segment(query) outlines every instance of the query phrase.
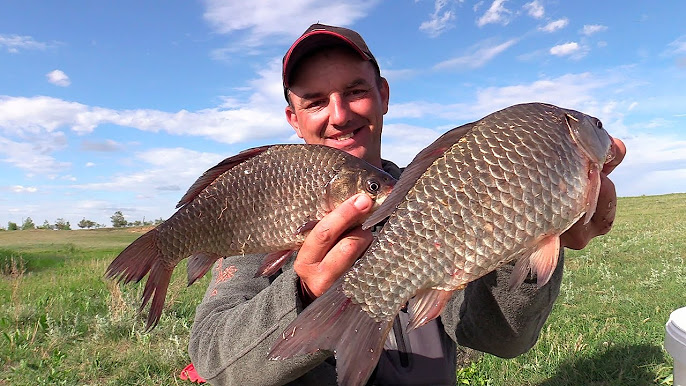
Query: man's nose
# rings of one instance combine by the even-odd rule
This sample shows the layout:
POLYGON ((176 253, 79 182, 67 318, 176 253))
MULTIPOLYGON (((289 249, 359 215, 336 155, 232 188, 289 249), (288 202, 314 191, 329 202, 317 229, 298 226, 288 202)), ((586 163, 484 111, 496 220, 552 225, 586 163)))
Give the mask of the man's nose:
POLYGON ((344 126, 350 121, 351 113, 349 102, 341 95, 336 93, 330 96, 329 109, 330 109, 329 116, 329 123, 334 126, 344 126))

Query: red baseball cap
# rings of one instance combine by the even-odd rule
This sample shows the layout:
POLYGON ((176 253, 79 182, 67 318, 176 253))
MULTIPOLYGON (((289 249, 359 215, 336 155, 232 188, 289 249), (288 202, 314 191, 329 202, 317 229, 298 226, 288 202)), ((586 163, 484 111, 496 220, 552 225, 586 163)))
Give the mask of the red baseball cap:
POLYGON ((317 23, 310 26, 292 45, 283 58, 282 76, 285 96, 287 100, 287 89, 290 87, 289 78, 294 67, 301 58, 315 50, 328 46, 344 44, 352 48, 361 56, 363 60, 368 60, 372 62, 378 71, 378 63, 366 44, 363 38, 356 32, 347 28, 331 26, 317 23))

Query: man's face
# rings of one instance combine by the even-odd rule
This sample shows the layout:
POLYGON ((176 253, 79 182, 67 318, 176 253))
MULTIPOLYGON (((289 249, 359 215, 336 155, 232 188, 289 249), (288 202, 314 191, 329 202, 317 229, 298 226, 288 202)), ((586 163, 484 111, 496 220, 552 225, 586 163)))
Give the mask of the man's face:
POLYGON ((383 115, 388 111, 389 95, 388 84, 384 78, 378 85, 373 64, 360 58, 356 53, 343 49, 334 49, 320 52, 302 61, 293 73, 290 91, 291 106, 286 107, 287 119, 299 137, 309 144, 321 144, 340 149, 380 167, 381 163, 380 152, 383 115))

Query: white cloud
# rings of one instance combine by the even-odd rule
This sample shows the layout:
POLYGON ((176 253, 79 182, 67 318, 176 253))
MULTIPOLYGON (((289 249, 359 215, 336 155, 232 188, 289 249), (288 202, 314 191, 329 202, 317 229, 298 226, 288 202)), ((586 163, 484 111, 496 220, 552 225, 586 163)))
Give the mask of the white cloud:
POLYGON ((386 124, 384 130, 382 152, 382 157, 391 160, 399 166, 403 167, 410 163, 416 154, 440 136, 442 132, 423 127, 406 124, 386 124))
POLYGON ((543 5, 537 0, 533 1, 525 4, 523 7, 528 13, 530 16, 536 19, 539 19, 543 17, 545 13, 545 11, 543 5))
MULTIPOLYGON (((110 124, 153 132, 163 131, 171 135, 203 137, 218 142, 231 144, 269 138, 273 142, 292 142, 292 130, 283 117, 283 109, 286 104, 280 84, 279 60, 275 60, 258 72, 258 77, 249 81, 244 91, 251 93, 240 100, 228 97, 217 107, 190 112, 186 110, 172 112, 146 109, 132 110, 118 110, 88 105, 46 96, 24 97, 0 96, 0 163, 6 163, 25 171, 30 175, 39 175, 54 179, 62 172, 72 166, 69 162, 58 161, 53 155, 56 151, 66 149, 67 137, 62 130, 67 128, 81 135, 91 133, 101 125, 110 124)), ((86 139, 81 142, 81 150, 98 151, 120 151, 124 147, 120 143, 107 139, 97 141, 86 139)))
POLYGON ((395 80, 405 79, 410 78, 414 76, 419 72, 415 69, 381 69, 382 75, 384 77, 391 83, 395 80))
POLYGON ((429 20, 422 22, 419 28, 421 31, 426 32, 429 36, 434 37, 438 36, 453 26, 449 23, 455 19, 454 13, 450 10, 442 12, 443 8, 448 4, 448 0, 436 0, 434 6, 434 11, 431 15, 429 20))
POLYGON ((33 187, 27 186, 27 187, 20 185, 15 185, 9 188, 14 192, 17 193, 34 193, 38 191, 37 187, 33 187))
POLYGON ((68 162, 62 162, 55 159, 50 153, 62 149, 66 146, 66 140, 63 133, 48 133, 43 137, 31 138, 32 142, 26 141, 14 141, 4 137, 0 136, 0 162, 4 162, 31 173, 45 175, 54 178, 57 173, 68 168, 71 164, 68 162))
MULTIPOLYGON (((90 106, 45 96, 39 96, 31 98, 0 96, 0 132, 10 137, 0 137, 0 160, 35 174, 53 174, 71 166, 70 163, 58 161, 49 154, 66 146, 66 136, 58 129, 68 127, 79 134, 87 134, 104 124, 113 124, 153 132, 164 131, 171 135, 204 137, 219 142, 231 144, 266 138, 283 138, 289 136, 292 131, 281 114, 285 102, 280 94, 282 102, 262 103, 244 103, 239 105, 214 107, 193 112, 186 111, 168 112, 156 110, 117 110, 90 106), (280 103, 280 108, 270 108, 276 103, 280 103)), ((84 141, 82 148, 100 151, 118 150, 122 146, 110 139, 100 143, 84 141)), ((255 93, 250 100, 272 100, 269 95, 255 93)))
POLYGON ((84 166, 87 167, 92 167, 96 166, 96 164, 92 162, 86 162, 84 166))
POLYGON ((596 33, 604 31, 608 29, 608 27, 603 25, 584 25, 581 32, 583 35, 590 36, 596 33))
POLYGON ((597 99, 598 92, 623 82, 621 78, 612 74, 596 76, 590 73, 568 74, 554 78, 545 78, 529 83, 500 87, 490 87, 479 89, 474 96, 468 99, 476 101, 471 103, 440 104, 421 101, 411 101, 400 104, 390 104, 387 120, 411 118, 416 119, 427 117, 446 119, 456 124, 477 119, 495 111, 514 104, 536 101, 550 103, 563 107, 576 109, 597 116, 609 117, 610 112, 603 112, 603 106, 609 102, 601 104, 597 99))
POLYGON ((477 20, 477 25, 482 28, 484 25, 493 23, 505 25, 509 24, 509 18, 511 11, 505 8, 504 4, 507 0, 494 0, 489 9, 477 20))
POLYGON ((63 71, 59 70, 54 70, 46 74, 47 81, 51 83, 58 86, 65 87, 69 86, 71 83, 70 79, 63 71))
POLYGON ((668 49, 664 54, 668 56, 677 55, 686 53, 686 34, 673 41, 668 44, 668 49))
POLYGON ((31 36, 11 35, 6 35, 0 34, 0 48, 5 47, 9 53, 16 53, 22 50, 44 50, 48 48, 48 44, 36 41, 31 36))
POLYGON ((563 18, 551 22, 544 26, 539 28, 539 30, 547 32, 553 32, 560 29, 564 28, 568 25, 569 21, 567 18, 563 18))
POLYGON ((512 39, 496 45, 491 45, 490 42, 481 42, 471 48, 472 52, 463 56, 443 61, 435 65, 433 69, 458 68, 477 68, 481 67, 498 55, 517 43, 517 39, 512 39))
POLYGON ((686 192, 686 140, 672 135, 660 135, 634 132, 622 137, 627 149, 627 154, 621 165, 611 175, 617 186, 620 195, 658 194, 669 192, 686 192))
POLYGON ((180 187, 184 191, 205 171, 220 161, 223 157, 218 154, 202 152, 181 148, 156 148, 137 153, 134 157, 137 165, 136 172, 127 174, 122 173, 109 177, 106 181, 73 185, 75 188, 87 190, 136 192, 143 197, 156 197, 156 191, 164 190, 169 191, 170 186, 180 187))
POLYGON ((579 52, 581 48, 579 44, 575 42, 570 42, 558 45, 557 45, 549 49, 550 54, 557 56, 569 56, 579 52))
POLYGON ((233 39, 232 45, 223 52, 234 52, 242 49, 261 46, 267 42, 274 42, 274 38, 283 38, 285 42, 301 34, 311 23, 319 21, 324 24, 347 26, 364 17, 377 4, 379 0, 353 0, 333 2, 324 2, 313 0, 304 0, 286 1, 280 0, 242 1, 204 0, 205 11, 203 16, 215 32, 226 34, 238 31, 247 31, 246 35, 241 38, 233 39))
POLYGON ((115 152, 121 151, 125 148, 122 144, 110 139, 102 140, 104 141, 96 141, 84 139, 81 143, 80 150, 98 152, 115 152))
POLYGON ((173 135, 203 136, 223 143, 234 143, 283 134, 287 129, 283 117, 274 110, 264 109, 259 105, 244 104, 239 106, 210 108, 191 112, 184 110, 173 112, 146 109, 132 110, 116 110, 90 106, 45 96, 38 96, 33 98, 0 96, 0 128, 18 134, 29 132, 36 133, 43 131, 51 132, 61 127, 69 127, 74 131, 81 134, 91 133, 99 125, 108 123, 153 132, 164 131, 173 135))

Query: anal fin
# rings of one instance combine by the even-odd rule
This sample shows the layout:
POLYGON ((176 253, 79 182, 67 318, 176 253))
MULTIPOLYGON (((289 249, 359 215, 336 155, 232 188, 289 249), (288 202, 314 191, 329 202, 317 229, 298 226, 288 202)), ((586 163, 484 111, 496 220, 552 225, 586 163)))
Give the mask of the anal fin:
POLYGON ((384 343, 392 325, 393 319, 386 321, 377 321, 344 294, 342 287, 342 282, 340 278, 333 286, 304 310, 283 332, 270 351, 269 359, 278 360, 322 350, 335 353, 338 381, 338 385, 364 385, 375 368, 381 354, 384 343))
POLYGON ((204 276, 207 272, 213 265, 218 259, 222 258, 222 256, 215 253, 207 253, 201 252, 193 255, 189 258, 187 268, 187 272, 188 286, 192 285, 195 281, 204 276))
POLYGON ((424 289, 419 291, 415 297, 410 300, 410 305, 411 315, 408 328, 410 330, 417 328, 425 324, 439 316, 452 296, 453 291, 448 291, 436 289, 424 289))
POLYGON ((517 261, 510 277, 509 284, 510 291, 521 285, 527 277, 529 270, 537 276, 537 285, 539 288, 545 285, 550 279, 557 265, 560 248, 560 239, 559 235, 554 235, 543 238, 537 245, 533 253, 529 256, 524 256, 517 261))

